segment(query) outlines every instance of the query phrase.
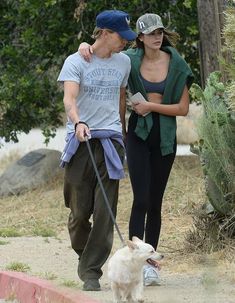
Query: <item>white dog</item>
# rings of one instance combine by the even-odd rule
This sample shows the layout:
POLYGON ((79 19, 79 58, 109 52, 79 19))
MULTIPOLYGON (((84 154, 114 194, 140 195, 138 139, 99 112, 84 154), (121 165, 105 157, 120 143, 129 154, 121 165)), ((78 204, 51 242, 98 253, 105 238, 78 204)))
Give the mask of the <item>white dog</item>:
POLYGON ((116 251, 109 261, 108 266, 108 276, 111 282, 111 286, 115 303, 120 302, 143 302, 143 267, 148 259, 156 260, 160 260, 164 257, 156 252, 152 246, 144 242, 137 237, 133 237, 131 241, 127 240, 127 246, 124 247, 116 251))

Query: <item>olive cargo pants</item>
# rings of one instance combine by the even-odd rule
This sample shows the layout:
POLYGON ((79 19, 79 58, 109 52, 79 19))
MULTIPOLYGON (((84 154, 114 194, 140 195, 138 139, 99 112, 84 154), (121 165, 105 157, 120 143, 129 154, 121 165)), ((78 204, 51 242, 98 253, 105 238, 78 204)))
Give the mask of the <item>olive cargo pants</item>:
MULTIPOLYGON (((102 276, 102 272, 101 268, 109 256, 113 242, 113 223, 109 213, 99 184, 93 166, 86 143, 82 142, 77 151, 65 168, 64 189, 64 193, 65 205, 71 209, 68 221, 68 228, 72 247, 79 256, 78 275, 81 280, 92 279, 98 279, 102 276)), ((119 180, 111 180, 109 178, 105 163, 103 148, 99 140, 94 138, 89 141, 102 182, 114 216, 116 216, 118 196, 119 180)), ((124 157, 124 149, 120 144, 113 140, 113 143, 122 161, 124 157)))

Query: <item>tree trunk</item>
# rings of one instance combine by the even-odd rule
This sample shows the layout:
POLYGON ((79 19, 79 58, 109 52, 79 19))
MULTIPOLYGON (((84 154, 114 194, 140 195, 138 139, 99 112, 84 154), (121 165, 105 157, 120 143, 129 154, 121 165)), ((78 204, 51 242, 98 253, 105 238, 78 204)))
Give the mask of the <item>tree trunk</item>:
POLYGON ((224 20, 223 12, 224 12, 226 5, 227 0, 198 0, 197 5, 199 24, 200 41, 199 42, 200 67, 201 77, 201 84, 204 89, 205 83, 210 73, 216 70, 223 71, 219 61, 219 57, 221 56, 221 46, 223 43, 221 36, 224 20))

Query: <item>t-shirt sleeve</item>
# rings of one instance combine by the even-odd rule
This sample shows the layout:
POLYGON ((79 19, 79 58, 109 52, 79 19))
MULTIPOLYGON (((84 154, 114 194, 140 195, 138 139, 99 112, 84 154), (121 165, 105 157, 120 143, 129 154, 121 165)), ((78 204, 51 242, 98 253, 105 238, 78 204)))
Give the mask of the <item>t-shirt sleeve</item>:
POLYGON ((125 59, 126 63, 125 61, 126 66, 126 70, 125 75, 122 82, 121 87, 126 87, 127 85, 130 72, 131 68, 130 58, 129 57, 125 55, 126 58, 125 59))
POLYGON ((80 63, 73 60, 72 59, 70 55, 65 61, 59 75, 57 80, 58 82, 71 81, 78 82, 76 83, 80 84, 81 78, 81 72, 79 64, 80 63))

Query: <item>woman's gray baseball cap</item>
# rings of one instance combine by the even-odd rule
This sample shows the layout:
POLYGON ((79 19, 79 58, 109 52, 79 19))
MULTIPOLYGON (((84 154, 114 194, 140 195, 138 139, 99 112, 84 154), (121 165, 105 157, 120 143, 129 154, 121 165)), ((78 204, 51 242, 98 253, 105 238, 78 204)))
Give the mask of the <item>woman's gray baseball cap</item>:
POLYGON ((142 33, 144 34, 148 34, 152 32, 157 29, 161 28, 163 29, 165 28, 162 22, 162 20, 160 16, 156 14, 148 13, 147 13, 138 18, 138 19, 136 23, 136 30, 138 34, 142 33))

